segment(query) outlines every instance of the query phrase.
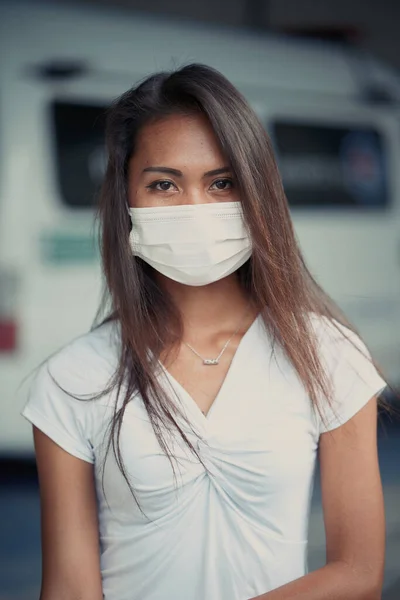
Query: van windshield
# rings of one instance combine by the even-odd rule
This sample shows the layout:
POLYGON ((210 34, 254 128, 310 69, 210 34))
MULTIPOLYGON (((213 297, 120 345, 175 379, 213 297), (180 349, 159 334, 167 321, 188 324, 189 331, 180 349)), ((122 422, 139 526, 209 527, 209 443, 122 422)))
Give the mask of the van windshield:
POLYGON ((352 207, 362 210, 372 208, 383 208, 388 205, 387 158, 383 135, 374 127, 342 126, 333 124, 296 122, 288 120, 275 121, 270 129, 274 144, 286 194, 290 205, 298 207, 327 208, 333 207, 342 208, 352 207))
POLYGON ((69 207, 78 209, 91 207, 96 204, 98 191, 104 175, 106 162, 106 155, 104 142, 105 106, 73 102, 54 101, 51 106, 53 126, 55 136, 56 166, 59 191, 62 202, 69 207))

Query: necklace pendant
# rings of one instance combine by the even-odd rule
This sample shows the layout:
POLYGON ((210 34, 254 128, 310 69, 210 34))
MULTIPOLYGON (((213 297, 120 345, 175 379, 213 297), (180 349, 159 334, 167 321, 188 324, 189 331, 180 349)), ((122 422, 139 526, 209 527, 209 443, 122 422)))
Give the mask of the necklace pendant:
POLYGON ((203 364, 206 365, 217 365, 219 364, 219 360, 217 359, 203 359, 203 364))

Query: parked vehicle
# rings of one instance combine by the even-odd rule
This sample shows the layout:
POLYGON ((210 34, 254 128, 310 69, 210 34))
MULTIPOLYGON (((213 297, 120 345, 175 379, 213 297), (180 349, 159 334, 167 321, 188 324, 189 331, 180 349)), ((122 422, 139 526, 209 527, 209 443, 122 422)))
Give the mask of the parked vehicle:
POLYGON ((269 36, 208 25, 192 24, 99 8, 14 2, 0 4, 2 66, 0 74, 0 393, 2 416, 0 423, 0 453, 31 453, 32 437, 28 424, 18 415, 27 391, 20 381, 54 350, 90 327, 100 298, 101 274, 93 224, 93 205, 104 167, 103 126, 104 109, 117 96, 147 74, 191 62, 203 62, 223 71, 250 101, 273 138, 298 238, 311 272, 356 324, 393 385, 400 382, 400 157, 399 114, 400 80, 387 66, 342 47, 321 43, 269 36))

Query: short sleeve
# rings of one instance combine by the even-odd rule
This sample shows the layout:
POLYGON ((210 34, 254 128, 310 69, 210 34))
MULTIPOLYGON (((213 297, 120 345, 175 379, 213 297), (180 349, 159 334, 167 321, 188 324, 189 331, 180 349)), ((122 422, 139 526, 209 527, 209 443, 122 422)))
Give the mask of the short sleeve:
POLYGON ((331 322, 326 328, 322 338, 321 349, 324 363, 327 367, 329 376, 332 383, 333 399, 332 407, 328 406, 326 400, 322 407, 325 422, 320 418, 320 433, 332 430, 342 425, 355 415, 373 396, 381 393, 387 384, 370 360, 371 356, 365 344, 358 335, 343 325, 336 322, 339 327, 339 332, 331 322))
POLYGON ((80 400, 77 391, 76 379, 71 382, 71 371, 65 358, 62 356, 55 361, 51 359, 39 368, 30 387, 27 400, 20 414, 44 433, 65 450, 74 456, 90 463, 94 463, 94 453, 90 439, 91 421, 90 416, 92 402, 86 397, 80 400), (77 398, 71 396, 76 394, 77 398))

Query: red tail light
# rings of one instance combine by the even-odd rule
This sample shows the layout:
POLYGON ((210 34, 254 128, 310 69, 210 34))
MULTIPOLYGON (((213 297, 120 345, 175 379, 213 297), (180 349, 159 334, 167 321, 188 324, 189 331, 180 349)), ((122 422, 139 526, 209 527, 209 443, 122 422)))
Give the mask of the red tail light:
POLYGON ((0 352, 11 352, 16 350, 17 344, 17 330, 16 323, 11 321, 4 321, 0 319, 0 352))
POLYGON ((15 315, 17 308, 16 304, 17 296, 17 275, 9 268, 4 268, 0 266, 0 353, 8 353, 17 350, 17 327, 15 315))

